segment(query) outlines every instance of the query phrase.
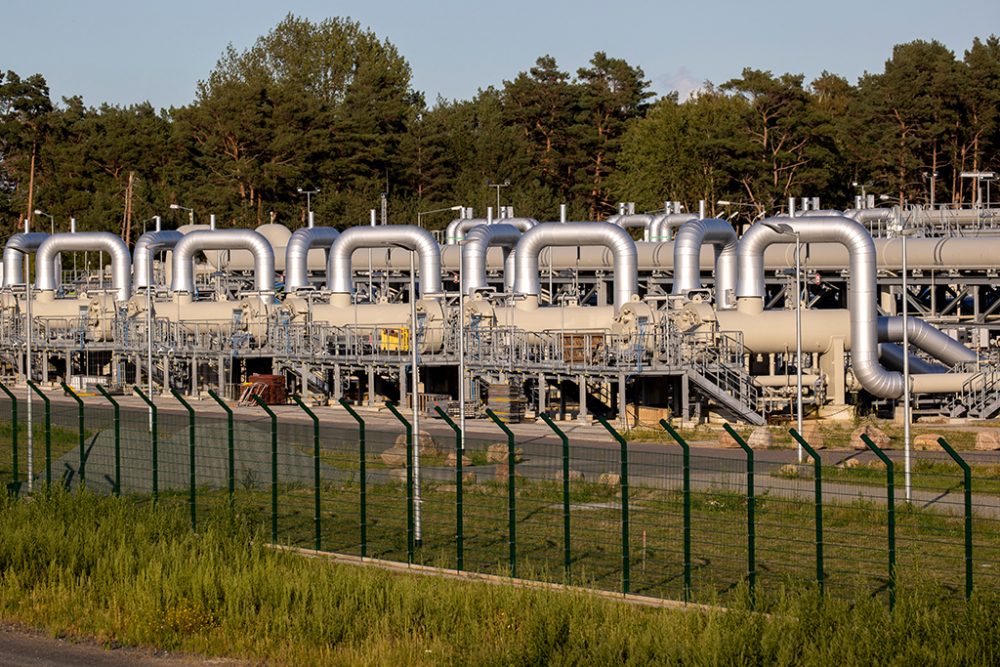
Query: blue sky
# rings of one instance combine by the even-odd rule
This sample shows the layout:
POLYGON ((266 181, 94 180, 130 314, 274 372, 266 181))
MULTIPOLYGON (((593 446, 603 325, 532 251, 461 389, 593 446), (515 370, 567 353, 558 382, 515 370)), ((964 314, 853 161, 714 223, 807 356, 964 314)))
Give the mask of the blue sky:
POLYGON ((41 72, 50 84, 53 99, 80 93, 88 105, 150 102, 157 107, 181 106, 193 100, 197 80, 206 78, 228 43, 242 50, 271 29, 289 12, 314 20, 347 15, 394 44, 413 67, 413 88, 424 92, 431 103, 439 95, 449 99, 470 99, 478 89, 498 84, 531 67, 538 56, 552 54, 563 70, 576 71, 599 49, 641 67, 658 95, 677 89, 684 95, 707 79, 717 83, 738 75, 743 66, 805 74, 809 80, 826 69, 854 81, 865 71, 880 71, 894 44, 920 39, 938 39, 960 56, 974 38, 1000 32, 1000 1, 969 0, 957 5, 896 0, 843 0, 822 4, 798 1, 746 2, 722 0, 680 3, 667 1, 510 0, 487 3, 465 0, 330 0, 242 1, 180 0, 170 2, 98 0, 80 1, 31 0, 7 4, 0 41, 0 68, 24 75, 41 72))

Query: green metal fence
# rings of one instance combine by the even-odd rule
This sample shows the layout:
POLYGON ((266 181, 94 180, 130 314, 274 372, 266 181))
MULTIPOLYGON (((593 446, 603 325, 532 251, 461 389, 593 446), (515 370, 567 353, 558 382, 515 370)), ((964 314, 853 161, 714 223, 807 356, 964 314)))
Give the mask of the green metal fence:
POLYGON ((377 414, 347 404, 315 408, 296 398, 294 405, 233 408, 220 399, 198 401, 180 394, 147 396, 139 387, 119 397, 101 386, 93 396, 37 386, 32 388, 32 453, 28 462, 27 390, 20 387, 0 396, 0 478, 11 492, 24 494, 29 472, 34 494, 56 485, 178 507, 197 530, 207 514, 230 506, 254 519, 274 542, 359 556, 550 581, 680 600, 726 602, 740 597, 763 609, 786 590, 806 589, 833 596, 873 595, 891 606, 910 589, 928 587, 957 601, 1000 584, 1000 453, 959 450, 943 437, 932 451, 914 452, 912 503, 897 500, 902 477, 898 448, 890 451, 868 439, 866 451, 849 450, 842 439, 820 452, 802 433, 771 430, 779 449, 753 449, 746 430, 727 426, 725 432, 683 431, 661 421, 662 429, 627 433, 604 421, 582 433, 545 415, 539 424, 512 427, 494 414, 465 434, 441 407, 421 419, 417 435, 410 414, 388 405, 377 414), (797 443, 809 457, 800 463, 794 454, 797 443))

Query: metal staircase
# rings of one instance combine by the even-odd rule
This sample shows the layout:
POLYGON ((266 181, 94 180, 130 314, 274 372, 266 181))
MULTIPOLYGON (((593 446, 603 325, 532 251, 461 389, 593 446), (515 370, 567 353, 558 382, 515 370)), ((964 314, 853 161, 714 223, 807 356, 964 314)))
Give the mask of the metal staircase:
POLYGON ((993 418, 1000 414, 1000 372, 995 369, 990 369, 974 376, 965 382, 960 393, 955 396, 949 407, 949 413, 951 417, 964 417, 969 419, 984 420, 993 418))
POLYGON ((743 362, 744 348, 740 334, 720 332, 712 334, 712 342, 703 341, 704 333, 686 335, 700 337, 690 340, 684 345, 686 365, 685 374, 701 395, 714 402, 725 412, 736 418, 758 425, 763 425, 766 421, 759 407, 761 395, 760 388, 745 370, 743 362))

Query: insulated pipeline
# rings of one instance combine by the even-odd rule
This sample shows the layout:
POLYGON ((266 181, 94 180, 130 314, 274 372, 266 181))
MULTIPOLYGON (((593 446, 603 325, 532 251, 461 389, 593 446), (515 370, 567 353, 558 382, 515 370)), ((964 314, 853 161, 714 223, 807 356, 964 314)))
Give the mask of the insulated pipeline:
POLYGON ((904 391, 902 374, 883 369, 878 360, 876 261, 876 252, 872 237, 861 223, 844 217, 815 217, 811 218, 775 218, 774 223, 790 226, 792 234, 782 233, 768 226, 768 220, 752 225, 739 242, 738 248, 739 264, 737 287, 737 299, 763 299, 765 294, 764 267, 764 252, 769 245, 780 243, 794 243, 796 233, 802 242, 835 242, 843 245, 848 249, 850 278, 848 302, 851 318, 851 345, 852 367, 855 375, 866 391, 879 398, 898 398, 904 391))
POLYGON ((329 250, 334 242, 340 235, 339 231, 331 227, 313 227, 299 229, 292 234, 286 247, 285 256, 285 292, 290 293, 308 287, 308 254, 311 249, 318 248, 329 250))
POLYGON ((512 251, 522 236, 521 231, 512 225, 504 224, 479 226, 469 231, 464 240, 462 251, 464 257, 462 275, 462 290, 467 293, 488 287, 487 272, 487 255, 490 247, 499 246, 505 250, 505 285, 512 285, 514 272, 512 251))
POLYGON ((537 297, 540 293, 539 256, 544 248, 556 246, 604 246, 612 252, 614 260, 614 301, 616 310, 632 300, 637 293, 637 283, 638 279, 636 246, 628 232, 620 227, 608 222, 569 222, 541 224, 527 231, 515 247, 515 277, 514 292, 521 295, 537 297))
POLYGON ((352 270, 352 256, 355 250, 363 248, 385 248, 398 247, 417 252, 422 294, 442 292, 440 253, 440 249, 433 236, 425 229, 412 225, 391 225, 374 227, 355 227, 345 230, 336 240, 331 247, 328 262, 328 287, 332 293, 349 294, 353 293, 352 270))
POLYGON ((171 292, 194 293, 194 254, 199 251, 240 249, 249 251, 254 259, 254 268, 255 290, 262 293, 274 292, 274 253, 271 245, 263 235, 253 230, 243 229, 195 231, 187 234, 175 245, 173 253, 173 270, 171 292))
POLYGON ((11 236, 6 243, 3 256, 3 271, 1 287, 9 287, 24 284, 23 274, 24 254, 37 251, 41 244, 49 237, 49 233, 37 232, 21 232, 11 236))
POLYGON ((134 286, 136 290, 152 287, 151 262, 153 254, 157 251, 174 248, 184 235, 180 231, 170 230, 146 232, 137 241, 133 252, 132 267, 134 279, 134 286))
POLYGON ((78 232, 55 234, 43 241, 37 250, 37 286, 40 291, 54 291, 58 285, 56 259, 62 252, 77 251, 100 251, 107 252, 111 258, 112 272, 112 287, 117 292, 117 301, 127 301, 131 296, 131 258, 127 247, 120 237, 109 232, 78 232))

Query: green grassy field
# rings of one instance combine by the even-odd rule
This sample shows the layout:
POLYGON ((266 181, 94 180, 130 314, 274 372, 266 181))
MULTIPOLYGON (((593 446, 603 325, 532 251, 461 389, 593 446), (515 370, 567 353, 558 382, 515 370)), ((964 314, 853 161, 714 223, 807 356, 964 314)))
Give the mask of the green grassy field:
POLYGON ((782 596, 768 616, 750 613, 737 603, 727 611, 671 611, 632 606, 579 593, 560 593, 397 574, 329 563, 270 550, 258 532, 255 513, 240 508, 210 512, 198 532, 191 532, 183 508, 141 506, 124 499, 58 492, 26 501, 0 500, 0 617, 45 629, 54 635, 93 637, 110 645, 138 645, 237 657, 277 665, 374 665, 813 664, 997 664, 997 597, 983 593, 967 605, 938 604, 935 594, 916 587, 889 615, 882 604, 864 596, 845 602, 828 600, 821 604, 811 594, 782 596))

